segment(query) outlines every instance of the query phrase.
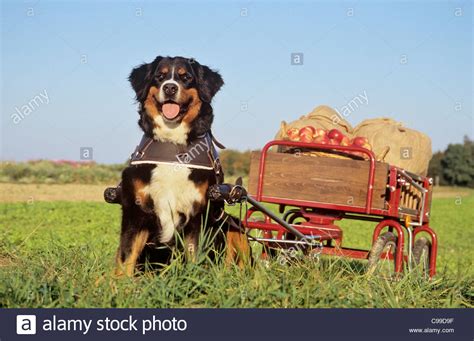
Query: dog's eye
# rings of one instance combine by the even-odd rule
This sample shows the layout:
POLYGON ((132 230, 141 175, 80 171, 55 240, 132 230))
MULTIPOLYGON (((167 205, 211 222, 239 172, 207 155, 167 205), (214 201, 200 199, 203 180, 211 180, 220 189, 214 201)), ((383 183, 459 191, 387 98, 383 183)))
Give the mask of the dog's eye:
POLYGON ((160 73, 157 77, 156 75, 156 79, 160 82, 164 80, 165 79, 165 75, 164 73, 160 73))
POLYGON ((187 74, 183 74, 181 77, 183 81, 190 81, 192 80, 192 76, 190 74, 186 73, 187 74))

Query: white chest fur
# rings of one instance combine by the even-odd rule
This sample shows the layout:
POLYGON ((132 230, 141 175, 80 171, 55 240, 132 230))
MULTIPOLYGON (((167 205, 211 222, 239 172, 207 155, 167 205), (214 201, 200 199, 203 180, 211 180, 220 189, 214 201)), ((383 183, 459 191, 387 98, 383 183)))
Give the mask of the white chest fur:
POLYGON ((179 144, 185 144, 186 142, 189 131, 189 125, 183 122, 177 123, 165 123, 161 115, 157 115, 154 120, 155 122, 155 127, 153 130, 154 138, 158 140, 166 141, 170 141, 179 144))
POLYGON ((146 190, 153 200, 155 213, 159 217, 162 228, 160 238, 160 242, 164 243, 168 242, 173 238, 175 230, 181 227, 179 213, 185 214, 186 220, 185 224, 194 213, 195 203, 202 201, 202 195, 193 183, 188 177, 191 171, 189 168, 171 165, 158 165, 152 172, 151 182, 146 190))

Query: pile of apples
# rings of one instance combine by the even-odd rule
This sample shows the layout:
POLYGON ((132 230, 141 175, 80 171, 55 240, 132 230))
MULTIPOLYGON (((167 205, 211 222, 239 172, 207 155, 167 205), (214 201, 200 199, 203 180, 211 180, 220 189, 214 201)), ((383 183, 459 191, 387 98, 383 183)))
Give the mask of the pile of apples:
POLYGON ((315 143, 331 145, 350 146, 356 146, 371 150, 372 148, 368 141, 367 137, 362 137, 358 136, 351 139, 347 136, 337 129, 332 129, 328 131, 321 128, 316 128, 312 126, 305 126, 301 128, 292 128, 287 131, 287 135, 291 141, 296 141, 310 143, 315 143))

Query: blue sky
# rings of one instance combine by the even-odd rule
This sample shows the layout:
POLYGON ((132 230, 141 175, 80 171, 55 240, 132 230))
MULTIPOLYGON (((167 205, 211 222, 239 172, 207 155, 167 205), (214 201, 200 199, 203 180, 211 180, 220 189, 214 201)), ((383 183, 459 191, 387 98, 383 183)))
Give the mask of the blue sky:
POLYGON ((93 147, 93 158, 99 162, 124 162, 139 141, 141 133, 136 123, 138 116, 127 77, 133 67, 158 55, 181 55, 191 57, 220 71, 226 84, 215 98, 215 121, 213 129, 217 138, 231 149, 257 149, 274 136, 282 119, 290 121, 310 111, 317 105, 324 104, 340 109, 356 96, 365 92, 370 102, 351 113, 348 119, 354 125, 366 118, 388 116, 426 133, 433 139, 433 150, 443 149, 450 143, 461 142, 464 134, 473 137, 472 2, 292 2, 253 1, 249 2, 105 2, 92 1, 56 2, 42 1, 3 1, 1 17, 1 113, 2 117, 1 156, 2 160, 55 159, 78 160, 80 147, 93 147), (19 121, 11 117, 40 93, 46 98, 19 121), (290 54, 304 52, 303 65, 290 65, 290 54))

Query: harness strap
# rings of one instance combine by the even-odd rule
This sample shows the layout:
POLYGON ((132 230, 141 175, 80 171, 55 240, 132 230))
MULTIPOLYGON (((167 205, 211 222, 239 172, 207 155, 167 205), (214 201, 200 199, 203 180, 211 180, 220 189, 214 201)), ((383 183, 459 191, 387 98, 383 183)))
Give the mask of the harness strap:
POLYGON ((226 147, 216 139, 212 133, 212 131, 209 131, 209 134, 211 137, 212 142, 220 149, 222 150, 226 149, 226 147))
POLYGON ((169 142, 158 141, 144 135, 130 158, 129 165, 150 164, 158 164, 175 165, 195 169, 213 170, 218 184, 222 183, 224 179, 224 175, 215 145, 219 148, 226 148, 214 138, 211 132, 208 132, 191 141, 188 145, 179 145, 169 142))
POLYGON ((155 140, 144 135, 141 140, 140 144, 136 147, 136 149, 132 155, 131 155, 129 163, 131 164, 132 163, 134 159, 142 159, 145 154, 145 152, 148 148, 153 142, 155 140))

